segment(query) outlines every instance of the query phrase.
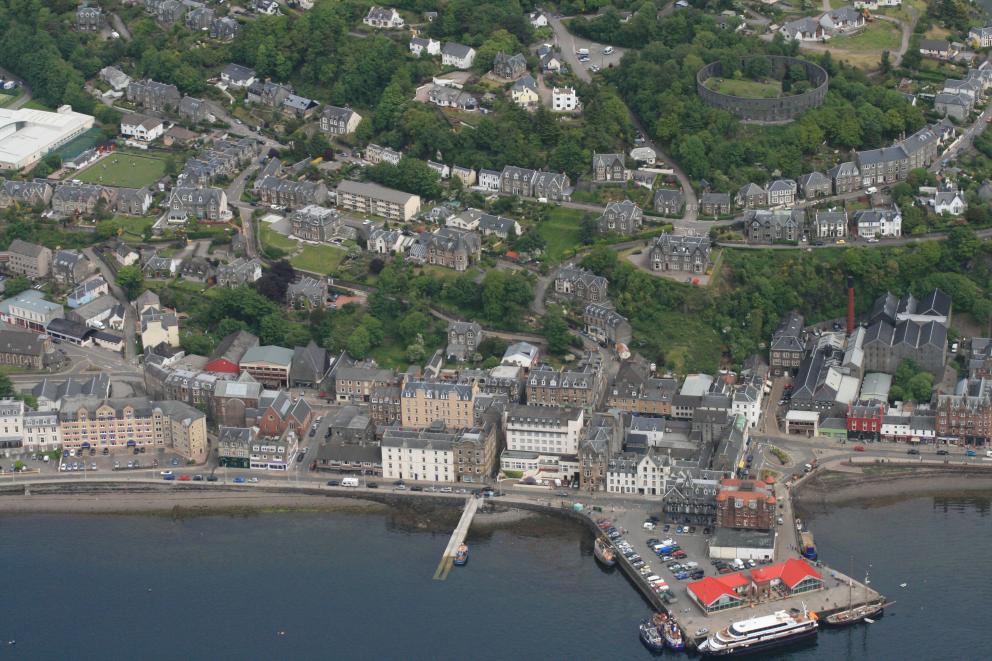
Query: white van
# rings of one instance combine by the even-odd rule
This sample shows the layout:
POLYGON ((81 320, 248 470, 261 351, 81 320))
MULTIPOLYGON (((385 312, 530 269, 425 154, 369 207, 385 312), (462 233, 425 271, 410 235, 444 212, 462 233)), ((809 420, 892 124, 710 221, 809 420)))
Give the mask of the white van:
POLYGON ((602 51, 604 55, 609 55, 613 53, 615 49, 611 46, 606 46, 602 51))
POLYGON ((359 487, 359 482, 357 478, 343 478, 341 481, 341 487, 359 487))

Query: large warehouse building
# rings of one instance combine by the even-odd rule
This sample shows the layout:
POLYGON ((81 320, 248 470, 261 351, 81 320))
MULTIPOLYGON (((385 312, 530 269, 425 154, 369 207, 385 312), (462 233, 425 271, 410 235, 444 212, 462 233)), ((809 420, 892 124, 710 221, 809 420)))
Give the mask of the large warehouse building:
POLYGON ((0 108, 0 169, 17 170, 32 166, 50 152, 77 137, 93 126, 94 117, 75 112, 67 104, 54 112, 50 112, 25 108, 14 110, 0 108))

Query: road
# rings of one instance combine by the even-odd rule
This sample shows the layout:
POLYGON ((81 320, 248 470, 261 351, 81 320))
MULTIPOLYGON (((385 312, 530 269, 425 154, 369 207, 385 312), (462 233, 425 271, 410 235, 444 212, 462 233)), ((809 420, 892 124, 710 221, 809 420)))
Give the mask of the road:
POLYGON ((109 285, 112 294, 124 307, 125 313, 124 326, 125 348, 124 358, 126 362, 135 365, 137 364, 136 349, 136 313, 122 288, 117 285, 114 272, 106 263, 103 258, 103 253, 98 254, 91 248, 87 248, 83 251, 92 262, 97 265, 102 275, 109 285))
POLYGON ((7 80, 12 80, 18 83, 21 94, 12 102, 5 107, 10 110, 16 110, 21 108, 32 99, 32 92, 29 86, 27 86, 23 80, 4 69, 0 69, 0 76, 7 80))
POLYGON ((132 36, 127 26, 116 13, 111 13, 111 20, 114 30, 118 32, 121 37, 124 41, 131 41, 132 36))
MULTIPOLYGON (((847 239, 845 244, 840 246, 834 243, 826 243, 821 246, 811 245, 780 245, 754 244, 720 241, 715 244, 723 247, 753 250, 779 250, 822 249, 844 247, 886 248, 909 245, 926 241, 938 241, 947 239, 949 234, 942 232, 911 236, 905 236, 897 238, 885 239, 870 243, 864 240, 847 239)), ((976 236, 980 239, 992 239, 992 228, 975 231, 976 236)))
MULTIPOLYGON (((576 51, 580 48, 588 48, 591 55, 599 54, 599 58, 605 58, 606 67, 620 61, 625 50, 617 47, 610 56, 602 56, 603 45, 574 36, 567 29, 559 16, 555 16, 548 19, 555 36, 555 42, 559 47, 563 58, 576 76, 585 81, 591 81, 592 77, 587 67, 579 62, 576 51)), ((707 232, 709 227, 703 227, 698 220, 698 201, 690 180, 678 164, 650 138, 651 132, 646 129, 642 121, 628 108, 628 113, 635 127, 645 139, 643 146, 649 147, 655 151, 657 158, 673 171, 679 182, 685 201, 685 210, 682 219, 674 221, 675 227, 707 232)), ((673 6, 670 2, 666 10, 673 6)))

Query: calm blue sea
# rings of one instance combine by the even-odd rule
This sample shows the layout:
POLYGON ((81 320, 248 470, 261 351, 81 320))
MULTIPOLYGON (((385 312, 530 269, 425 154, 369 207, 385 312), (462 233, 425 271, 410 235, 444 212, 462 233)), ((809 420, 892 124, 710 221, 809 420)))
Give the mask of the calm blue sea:
MULTIPOLYGON (((619 572, 602 570, 593 562, 589 533, 554 519, 469 536, 472 554, 467 568, 455 568, 446 582, 431 580, 448 535, 399 528, 390 516, 316 513, 277 513, 243 517, 213 516, 180 521, 145 516, 0 516, 0 555, 5 561, 0 604, 0 659, 645 659, 650 655, 637 640, 636 624, 649 610, 619 572)), ((860 563, 873 561, 872 583, 898 602, 878 624, 837 632, 823 631, 814 647, 775 659, 980 659, 990 649, 983 616, 992 598, 992 583, 983 564, 992 542, 989 498, 958 500, 919 499, 876 508, 846 508, 810 518, 823 559, 845 568, 853 552, 860 563)))

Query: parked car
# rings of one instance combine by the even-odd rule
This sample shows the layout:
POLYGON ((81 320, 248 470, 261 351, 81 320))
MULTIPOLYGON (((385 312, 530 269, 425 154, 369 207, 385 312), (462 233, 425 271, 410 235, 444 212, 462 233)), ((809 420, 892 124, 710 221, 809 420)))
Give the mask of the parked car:
POLYGON ((246 482, 246 478, 242 476, 238 476, 234 478, 233 482, 236 484, 242 484, 246 482))
POLYGON ((365 487, 372 489, 376 489, 378 488, 378 484, 374 482, 367 482, 365 487))
POLYGON ((340 481, 338 480, 331 480, 327 481, 327 486, 340 486, 340 481))
POLYGON ((176 476, 170 473, 169 474, 165 474, 162 476, 164 480, 169 481, 174 481, 176 478, 176 476))
POLYGON ((865 446, 863 445, 857 445, 852 449, 856 452, 865 452, 866 450, 865 446))
POLYGON ((907 454, 912 455, 919 455, 920 453, 921 452, 917 449, 915 448, 911 448, 907 450, 907 454))
POLYGON ((977 454, 974 450, 970 449, 969 449, 964 453, 969 457, 973 457, 977 456, 977 454))
POLYGON ((949 455, 949 451, 945 449, 939 449, 935 451, 937 455, 949 455))
POLYGON ((214 482, 218 481, 218 477, 212 474, 207 476, 206 480, 209 482, 214 482))

